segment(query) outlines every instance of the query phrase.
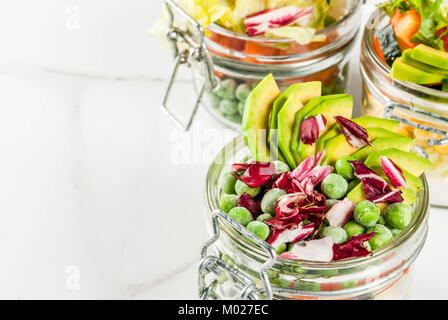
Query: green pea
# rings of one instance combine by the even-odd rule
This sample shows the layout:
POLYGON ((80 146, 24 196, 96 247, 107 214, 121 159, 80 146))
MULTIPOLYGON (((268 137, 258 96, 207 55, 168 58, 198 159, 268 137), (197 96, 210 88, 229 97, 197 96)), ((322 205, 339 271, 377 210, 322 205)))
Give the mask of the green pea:
POLYGON ((346 232, 349 239, 350 238, 353 236, 364 234, 366 230, 364 226, 360 225, 360 224, 353 220, 352 220, 348 222, 343 226, 343 228, 346 232))
POLYGON ((237 86, 235 93, 236 97, 239 101, 244 103, 249 95, 251 91, 251 87, 247 84, 245 83, 243 83, 237 86))
POLYGON ((371 246, 372 251, 377 249, 385 245, 390 241, 392 240, 393 236, 392 232, 386 227, 382 225, 378 224, 376 224, 376 225, 369 228, 368 227, 367 233, 376 233, 376 234, 373 238, 368 241, 371 246))
POLYGON ((241 207, 237 207, 232 209, 228 213, 231 218, 232 218, 237 222, 244 226, 247 226, 252 220, 253 222, 253 217, 251 213, 245 208, 241 207))
POLYGON ((238 201, 239 197, 236 195, 224 195, 220 200, 219 205, 221 210, 227 213, 229 213, 230 210, 238 206, 238 201))
POLYGON ((394 229, 390 229, 390 230, 395 238, 397 236, 400 235, 403 230, 401 229, 392 228, 394 229))
POLYGON ((273 216, 269 214, 263 214, 259 216, 258 216, 256 220, 257 221, 263 222, 267 220, 269 220, 273 218, 273 216))
POLYGON ((387 225, 393 228, 402 229, 409 225, 412 219, 413 211, 408 205, 400 203, 390 205, 385 212, 385 218, 387 225))
POLYGON ((240 113, 235 113, 237 114, 229 115, 225 115, 226 118, 232 122, 236 124, 240 124, 239 125, 242 123, 242 119, 240 115, 238 114, 240 113))
POLYGON ((273 162, 275 166, 276 170, 276 174, 280 174, 285 172, 289 172, 290 170, 289 166, 283 162, 278 160, 277 160, 273 162))
POLYGON ((213 93, 209 93, 208 96, 209 101, 211 105, 215 108, 219 108, 220 102, 221 102, 221 98, 217 95, 213 93))
POLYGON ((219 109, 219 110, 223 115, 228 116, 233 115, 238 112, 238 105, 236 101, 228 99, 224 99, 220 102, 219 109))
POLYGON ((380 217, 380 209, 373 203, 367 200, 360 202, 357 206, 354 213, 354 218, 357 222, 365 227, 371 227, 375 225, 378 221, 380 217))
POLYGON ((325 227, 322 232, 322 238, 328 237, 332 238, 334 243, 338 244, 346 242, 348 240, 348 236, 346 232, 343 228, 334 226, 328 226, 330 227, 325 227))
POLYGON ((266 240, 268 237, 270 233, 270 229, 269 226, 262 222, 256 221, 252 221, 247 225, 247 229, 252 232, 256 235, 263 240, 266 240))
POLYGON ((256 81, 252 83, 251 88, 254 89, 260 84, 260 81, 256 81))
POLYGON ((279 255, 280 255, 286 251, 287 250, 287 246, 286 243, 282 243, 276 250, 276 254, 279 255))
POLYGON ((355 161, 357 160, 350 156, 345 156, 336 161, 335 167, 336 171, 336 172, 348 181, 352 181, 355 177, 353 168, 349 162, 350 161, 355 161))
POLYGON ((237 85, 236 81, 232 79, 221 80, 220 86, 216 93, 219 97, 226 99, 235 99, 235 92, 237 85))
POLYGON ((252 197, 255 197, 260 193, 261 187, 256 188, 252 188, 248 186, 242 182, 238 180, 235 185, 235 189, 236 193, 240 196, 245 193, 246 193, 252 197))
POLYGON ((221 187, 222 191, 226 194, 236 194, 235 187, 236 181, 237 183, 237 178, 236 178, 229 172, 224 174, 221 180, 221 187))
POLYGON ((244 114, 245 107, 245 103, 241 102, 239 102, 238 105, 238 112, 240 116, 243 116, 244 114))
POLYGON ((348 184, 346 180, 341 176, 337 174, 329 174, 324 180, 321 185, 322 191, 327 198, 334 199, 340 199, 344 197, 347 192, 348 188, 348 184))
POLYGON ((276 213, 277 203, 279 198, 287 194, 285 191, 280 189, 275 188, 270 190, 263 196, 261 203, 261 208, 263 212, 263 213, 267 213, 273 215, 277 214, 276 213))

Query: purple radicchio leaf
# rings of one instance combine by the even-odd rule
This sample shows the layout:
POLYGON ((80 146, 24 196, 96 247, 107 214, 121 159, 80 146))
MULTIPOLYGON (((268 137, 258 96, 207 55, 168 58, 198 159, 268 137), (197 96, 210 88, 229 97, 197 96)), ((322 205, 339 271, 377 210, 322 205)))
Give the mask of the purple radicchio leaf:
POLYGON ((340 244, 333 244, 333 261, 351 258, 361 257, 368 256, 370 253, 364 245, 364 243, 374 237, 377 233, 371 233, 367 234, 364 234, 351 237, 347 242, 340 244))
POLYGON ((327 122, 326 118, 320 114, 319 115, 310 117, 304 120, 301 125, 301 141, 305 144, 309 145, 313 145, 317 141, 319 136, 325 129, 327 122))
POLYGON ((348 119, 341 116, 334 116, 339 125, 348 142, 352 147, 357 148, 361 148, 367 145, 371 145, 368 139, 368 134, 366 129, 352 121, 348 119))
POLYGON ((408 186, 402 170, 390 159, 384 156, 381 156, 380 159, 382 168, 385 173, 393 186, 396 188, 407 188, 408 186))
POLYGON ((293 5, 291 5, 286 7, 269 9, 247 16, 244 21, 246 33, 250 36, 258 36, 263 34, 270 29, 280 28, 281 27, 290 25, 294 23, 300 19, 303 19, 307 16, 311 16, 315 8, 311 7, 300 8, 293 5))

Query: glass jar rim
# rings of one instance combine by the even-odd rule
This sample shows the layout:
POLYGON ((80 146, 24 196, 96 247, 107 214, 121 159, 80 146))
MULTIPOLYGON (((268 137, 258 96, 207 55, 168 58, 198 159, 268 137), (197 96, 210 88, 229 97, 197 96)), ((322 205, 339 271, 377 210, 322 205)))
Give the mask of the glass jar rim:
MULTIPOLYGON (((379 69, 388 77, 391 71, 391 67, 384 63, 379 57, 374 45, 374 35, 376 28, 369 28, 369 25, 374 25, 370 22, 374 22, 377 18, 383 19, 387 17, 386 13, 378 7, 371 15, 368 19, 364 30, 363 41, 367 49, 370 58, 379 69)), ((426 95, 444 99, 448 99, 448 92, 444 92, 440 90, 434 89, 426 86, 404 81, 393 79, 391 77, 392 84, 397 87, 398 84, 400 89, 404 88, 414 92, 422 93, 426 95)))
MULTIPOLYGON (((421 175, 420 179, 423 184, 423 189, 420 193, 414 213, 419 213, 417 218, 412 224, 405 228, 405 232, 386 245, 369 256, 328 262, 319 262, 303 260, 295 260, 276 257, 278 262, 291 265, 298 265, 311 269, 339 269, 352 267, 370 263, 374 259, 378 259, 383 258, 397 250, 406 244, 417 232, 422 227, 429 214, 429 197, 428 184, 425 175, 421 175)), ((213 206, 214 201, 211 190, 210 178, 214 169, 224 158, 225 154, 234 148, 238 151, 242 148, 246 148, 243 136, 240 135, 228 143, 218 154, 210 166, 207 174, 206 187, 206 205, 209 213, 219 208, 213 206)), ((265 260, 270 258, 263 250, 243 237, 233 228, 228 224, 224 222, 220 222, 220 227, 228 237, 232 241, 237 245, 244 248, 251 254, 265 260)), ((225 162, 222 167, 226 166, 225 162)))

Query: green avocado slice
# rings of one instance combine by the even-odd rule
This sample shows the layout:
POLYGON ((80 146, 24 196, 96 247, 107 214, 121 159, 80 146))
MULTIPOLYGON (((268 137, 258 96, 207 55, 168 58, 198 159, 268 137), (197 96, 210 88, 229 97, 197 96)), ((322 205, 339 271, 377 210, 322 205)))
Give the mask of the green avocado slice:
POLYGON ((429 73, 414 67, 403 62, 402 58, 395 59, 395 61, 391 69, 390 77, 397 80, 410 82, 423 85, 430 84, 437 84, 442 82, 445 76, 440 74, 429 73))
MULTIPOLYGON (((299 83, 291 85, 280 97, 278 97, 274 103, 272 112, 271 117, 271 121, 268 141, 271 147, 271 153, 276 153, 276 150, 279 150, 278 131, 278 122, 279 114, 281 110, 290 97, 294 94, 295 95, 300 96, 300 101, 303 105, 307 103, 313 98, 321 95, 322 88, 321 87, 321 82, 307 82, 305 83, 299 83)), ((285 155, 282 157, 282 152, 278 151, 279 159, 287 163, 285 155)))
MULTIPOLYGON (((351 192, 347 193, 347 198, 357 204, 358 204, 363 201, 366 200, 363 188, 363 185, 361 181, 351 192)), ((404 189, 399 189, 402 191, 403 203, 409 205, 411 205, 417 201, 417 196, 415 191, 410 188, 402 188, 404 189)), ((388 207, 384 204, 377 204, 378 207, 383 211, 388 207)))
MULTIPOLYGON (((335 116, 341 116, 349 119, 352 117, 353 107, 353 97, 349 95, 336 99, 325 100, 318 106, 305 115, 304 119, 321 114, 326 118, 327 122, 326 129, 321 133, 324 134, 336 123, 335 116)), ((308 157, 316 152, 317 146, 317 142, 312 145, 305 144, 299 139, 299 143, 297 149, 299 155, 301 160, 302 161, 308 157)))
POLYGON ((408 49, 402 52, 402 60, 404 63, 421 70, 430 73, 439 74, 443 75, 448 76, 448 70, 441 69, 422 62, 416 60, 411 57, 412 49, 408 49))
MULTIPOLYGON (((333 165, 340 157, 351 155, 360 150, 351 146, 348 142, 344 134, 341 133, 337 136, 325 141, 324 148, 326 152, 323 161, 324 165, 333 165)), ((381 128, 373 127, 375 128, 366 128, 369 137, 369 141, 372 141, 378 138, 383 137, 396 137, 398 138, 403 136, 388 130, 381 128)))
POLYGON ((366 166, 371 167, 381 167, 380 156, 385 156, 392 160, 395 164, 404 169, 414 176, 418 177, 426 171, 431 165, 430 161, 413 153, 400 150, 396 148, 391 148, 371 153, 368 157, 365 162, 366 166))
POLYGON ((368 145, 362 148, 353 154, 351 156, 357 160, 364 162, 370 154, 374 152, 379 151, 386 149, 395 148, 405 151, 409 152, 412 146, 413 139, 408 137, 402 136, 397 136, 393 137, 381 137, 373 140, 372 143, 373 147, 368 145))
POLYGON ((411 50, 411 58, 413 59, 432 66, 443 69, 448 70, 448 53, 422 44, 420 44, 411 50))
POLYGON ((242 122, 242 129, 246 144, 248 147, 254 160, 259 161, 271 161, 270 151, 267 143, 267 139, 269 123, 269 118, 274 101, 280 96, 280 91, 272 74, 270 74, 257 85, 248 96, 242 122))
MULTIPOLYGON (((387 119, 379 118, 368 116, 363 116, 351 120, 356 123, 365 128, 376 127, 383 128, 390 131, 394 131, 398 127, 400 123, 398 121, 387 119)), ((325 141, 338 135, 341 134, 341 130, 338 124, 336 122, 332 128, 325 133, 320 136, 317 142, 316 148, 318 152, 322 151, 325 141)))
POLYGON ((300 136, 301 124, 307 114, 313 110, 313 109, 322 104, 323 100, 324 101, 347 97, 350 95, 344 94, 336 94, 334 95, 330 95, 318 97, 314 98, 300 110, 297 114, 295 119, 292 138, 290 148, 293 155, 296 161, 296 163, 300 163, 302 160, 300 155, 298 151, 300 136))

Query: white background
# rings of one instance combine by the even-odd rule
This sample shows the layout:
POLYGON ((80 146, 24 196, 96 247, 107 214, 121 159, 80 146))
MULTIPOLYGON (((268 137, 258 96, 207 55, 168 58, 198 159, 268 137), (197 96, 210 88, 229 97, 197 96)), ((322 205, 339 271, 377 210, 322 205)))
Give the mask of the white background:
MULTIPOLYGON (((0 0, 0 298, 22 299, 29 298, 196 298, 196 271, 200 246, 207 237, 203 217, 204 210, 203 193, 206 170, 210 159, 234 133, 218 134, 224 128, 201 109, 192 131, 186 134, 178 130, 161 111, 161 99, 171 67, 170 55, 148 31, 161 11, 161 0, 0 0), (181 152, 192 148, 196 151, 190 155, 181 152), (205 131, 208 138, 198 145, 205 131)), ((429 238, 416 266, 414 298, 447 298, 448 278, 444 275, 448 261, 445 232, 448 221, 448 212, 432 209, 429 238)), ((191 82, 180 81, 171 104, 186 110, 192 97, 191 82)), ((359 105, 360 87, 359 71, 355 68, 350 90, 359 105)))

